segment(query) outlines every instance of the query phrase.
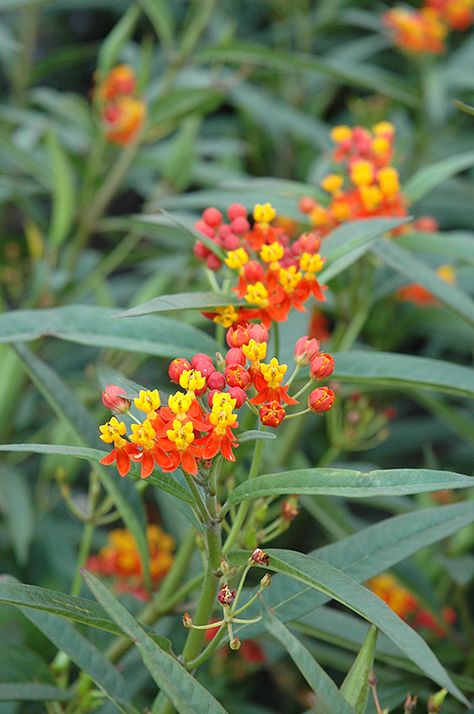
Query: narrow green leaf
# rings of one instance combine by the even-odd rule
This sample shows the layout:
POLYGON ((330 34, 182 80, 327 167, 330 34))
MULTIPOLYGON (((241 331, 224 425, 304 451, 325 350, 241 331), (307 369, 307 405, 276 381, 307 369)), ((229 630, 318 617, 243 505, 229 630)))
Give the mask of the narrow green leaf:
POLYGON ((411 203, 416 203, 445 181, 458 173, 474 166, 474 150, 460 155, 452 156, 421 168, 403 185, 403 193, 411 203))
MULTIPOLYGON (((392 567, 425 547, 438 542, 474 522, 474 510, 470 501, 446 506, 422 510, 407 514, 391 517, 336 542, 313 551, 310 555, 328 562, 347 573, 359 582, 363 582, 392 567)), ((265 603, 273 609, 284 622, 302 617, 324 604, 329 599, 294 581, 277 577, 273 579, 272 586, 265 594, 265 603)), ((251 637, 261 633, 262 629, 260 625, 245 626, 245 635, 251 637)), ((235 560, 244 564, 248 556, 245 552, 235 560)))
POLYGON ((354 708, 357 714, 365 714, 366 710, 369 692, 369 673, 373 668, 373 664, 378 630, 372 625, 369 629, 367 636, 351 668, 343 682, 340 689, 342 695, 354 708))
POLYGON ((27 608, 20 608, 24 615, 34 623, 59 650, 64 652, 83 671, 88 674, 95 683, 107 696, 121 712, 137 712, 127 698, 125 681, 114 666, 110 663, 98 649, 73 627, 70 623, 58 620, 55 616, 42 612, 36 612, 27 608))
POLYGON ((241 301, 234 294, 218 294, 211 292, 196 292, 192 293, 184 293, 167 295, 163 295, 123 312, 113 315, 114 318, 136 317, 158 312, 179 310, 184 309, 206 309, 220 306, 241 304, 241 301))
MULTIPOLYGON (((53 454, 84 459, 91 462, 96 463, 108 453, 97 449, 91 449, 82 447, 44 444, 0 444, 0 452, 21 452, 41 454, 53 454)), ((188 491, 176 481, 173 475, 154 473, 148 479, 150 483, 156 485, 162 490, 179 499, 188 503, 194 503, 191 493, 188 491)), ((138 469, 135 469, 137 479, 139 479, 138 473, 138 469)))
POLYGON ((21 472, 12 466, 0 466, 0 510, 4 511, 5 524, 8 535, 17 559, 20 565, 25 565, 28 559, 29 548, 34 534, 34 513, 30 488, 21 472))
POLYGON ((198 712, 205 712, 209 714, 225 714, 226 710, 218 702, 200 683, 195 680, 175 658, 159 649, 128 611, 118 602, 102 583, 85 570, 83 576, 89 588, 98 601, 127 636, 133 639, 151 676, 181 714, 194 714, 198 712))
POLYGON ((456 285, 445 282, 429 266, 409 252, 400 247, 397 243, 386 239, 371 249, 384 263, 411 280, 424 286, 441 302, 466 320, 469 324, 474 325, 474 303, 470 297, 456 285))
POLYGON ((395 388, 425 388, 460 396, 474 397, 474 372, 469 368, 445 361, 400 354, 371 351, 353 351, 334 354, 336 365, 333 378, 346 382, 356 383, 362 385, 378 385, 395 388))
POLYGON ((463 112, 472 116, 474 116, 474 107, 463 102, 459 100, 455 100, 454 103, 455 107, 459 110, 463 112))
POLYGON ((276 438, 276 434, 259 430, 250 430, 245 432, 244 432, 238 436, 239 443, 244 443, 249 441, 264 440, 272 440, 276 438))
POLYGON ((467 231, 445 231, 436 233, 424 232, 415 232, 397 237, 396 245, 407 250, 439 255, 442 256, 445 262, 454 261, 466 262, 474 265, 474 233, 467 231))
MULTIPOLYGON (((17 342, 14 347, 27 372, 53 410, 59 418, 67 423, 80 442, 85 445, 92 445, 97 443, 97 427, 86 408, 77 399, 73 392, 54 371, 24 345, 17 342)), ((149 553, 146 532, 146 518, 143 503, 131 482, 126 479, 117 480, 117 476, 104 467, 97 466, 97 472, 104 487, 112 498, 126 525, 135 539, 143 568, 145 584, 151 590, 151 583, 149 567, 149 553)))
POLYGON ((68 156, 55 135, 51 131, 47 136, 47 145, 51 166, 53 186, 52 195, 52 207, 49 230, 49 237, 54 247, 59 247, 67 237, 74 218, 74 214, 76 198, 73 175, 68 156))
POLYGON ((250 499, 288 494, 328 495, 355 498, 394 495, 406 495, 454 488, 470 488, 474 486, 474 478, 452 472, 423 469, 403 469, 366 472, 338 469, 316 469, 295 470, 278 473, 265 474, 239 484, 230 495, 225 508, 250 499))
POLYGON ((338 227, 327 236, 323 242, 321 249, 321 255, 326 258, 327 263, 325 267, 317 278, 323 283, 327 282, 344 270, 369 250, 371 246, 381 235, 406 222, 406 218, 398 219, 377 218, 350 221, 338 227))
POLYGON ((50 336, 85 345, 123 350, 173 358, 177 356, 191 357, 198 351, 213 353, 219 349, 219 345, 210 337, 196 328, 181 321, 159 316, 144 317, 139 321, 120 322, 109 318, 116 314, 114 310, 100 307, 75 305, 43 310, 22 310, 7 312, 0 315, 0 342, 18 342, 31 341, 44 336, 50 336))
POLYGON ((419 103, 417 98, 398 77, 391 73, 367 64, 348 64, 307 54, 295 52, 287 52, 248 43, 230 43, 224 46, 208 48, 196 53, 194 59, 198 62, 217 62, 235 64, 255 65, 273 68, 283 72, 292 72, 297 71, 321 74, 335 80, 338 84, 342 83, 350 86, 361 87, 398 99, 410 106, 415 106, 419 103))
MULTIPOLYGON (((120 636, 125 634, 108 616, 104 609, 90 599, 67 595, 62 592, 36 586, 19 583, 8 576, 0 576, 0 603, 12 605, 21 608, 29 608, 54 615, 120 636)), ((161 649, 171 652, 171 644, 169 640, 150 629, 146 628, 149 635, 161 649)))
POLYGON ((173 29, 174 22, 170 7, 166 0, 138 0, 140 6, 142 7, 143 11, 148 17, 155 31, 158 38, 165 49, 169 50, 173 44, 173 29))
POLYGON ((73 698, 73 693, 48 684, 36 684, 24 682, 15 682, 13 683, 0 683, 0 701, 11 701, 15 702, 28 701, 67 701, 73 698))
POLYGON ((97 60, 97 65, 102 76, 109 72, 117 62, 121 51, 124 45, 131 37, 140 16, 140 9, 138 5, 132 4, 122 15, 120 19, 102 43, 100 49, 97 60))
POLYGON ((267 632, 277 639, 286 650, 315 694, 317 711, 323 714, 354 714, 354 710, 346 698, 342 696, 334 682, 295 635, 274 616, 267 611, 264 615, 264 625, 267 632))
POLYGON ((435 682, 444 687, 455 697, 464 704, 468 704, 463 694, 450 678, 446 671, 432 651, 420 636, 402 620, 381 600, 341 570, 321 560, 300 553, 278 549, 269 549, 270 569, 289 576, 315 589, 336 600, 374 624, 383 632, 413 661, 435 682))

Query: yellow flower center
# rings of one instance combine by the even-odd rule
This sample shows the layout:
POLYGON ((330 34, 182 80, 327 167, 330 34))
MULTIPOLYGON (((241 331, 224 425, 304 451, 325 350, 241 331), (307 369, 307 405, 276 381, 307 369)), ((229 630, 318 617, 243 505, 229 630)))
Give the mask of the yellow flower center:
POLYGON ((176 415, 178 419, 184 420, 188 411, 191 406, 193 402, 193 398, 190 394, 186 394, 181 392, 176 392, 175 394, 168 397, 168 405, 171 411, 176 415))
POLYGON ((297 271, 296 266, 290 266, 288 269, 280 268, 279 275, 279 280, 280 284, 288 294, 291 294, 296 288, 301 281, 303 277, 301 272, 297 271))
POLYGON ((236 309, 231 305, 227 306, 222 306, 216 307, 216 311, 217 315, 213 318, 213 322, 223 325, 223 327, 228 328, 232 326, 238 319, 238 313, 236 309))
POLYGON ((173 428, 167 431, 167 436, 169 440, 175 444, 176 448, 180 451, 186 450, 190 444, 194 441, 195 437, 193 431, 193 426, 190 421, 184 424, 178 419, 173 420, 173 428))
POLYGON ((365 209, 369 211, 375 210, 379 205, 383 198, 383 195, 380 189, 376 186, 362 186, 360 189, 360 194, 361 200, 365 209))
POLYGON ((257 281, 255 284, 248 285, 246 294, 245 299, 249 304, 253 304, 262 307, 267 307, 269 303, 268 297, 268 292, 266 288, 261 281, 257 281))
POLYGON ((312 278, 314 274, 320 272, 324 264, 324 259, 318 254, 313 254, 305 252, 300 256, 300 269, 306 273, 306 278, 312 278))
POLYGON ((108 444, 112 443, 119 448, 123 446, 126 442, 122 437, 126 432, 126 426, 124 422, 119 422, 116 417, 112 417, 106 424, 99 426, 101 434, 99 438, 104 442, 108 444))
POLYGON ((270 203, 263 204, 255 204, 253 212, 253 217, 256 222, 264 225, 268 225, 276 216, 276 211, 270 203))
POLYGON ((326 191, 330 193, 337 193, 341 188, 343 184, 343 176, 336 174, 330 174, 322 179, 321 183, 321 187, 326 191))
POLYGON ((188 390, 188 392, 193 393, 200 390, 205 386, 206 380, 202 375, 200 371, 192 369, 190 370, 184 370, 180 376, 179 383, 181 387, 188 390))
POLYGON ((241 349, 243 353, 247 358, 250 362, 254 364, 259 362, 266 357, 267 344, 264 342, 258 343, 252 338, 247 345, 242 345, 241 349))
POLYGON ((146 412, 149 418, 156 416, 156 410, 161 406, 161 401, 159 393, 157 389, 152 391, 146 390, 140 390, 139 397, 134 399, 135 407, 141 411, 146 412))
POLYGON ((350 168, 350 177, 354 185, 358 187, 370 185, 372 183, 374 171, 372 162, 364 160, 358 160, 353 162, 350 168))
POLYGON ((260 256, 264 262, 269 263, 276 263, 283 258, 284 252, 284 248, 282 244, 277 241, 270 244, 264 244, 260 251, 260 256))
POLYGON ((235 250, 228 251, 227 256, 225 259, 225 263, 229 268, 234 269, 240 269, 248 262, 249 258, 247 253, 244 248, 240 247, 235 250))
POLYGON ((270 388, 278 388, 282 381, 287 369, 287 364, 280 364, 276 358, 272 358, 269 364, 262 363, 260 366, 261 373, 268 384, 270 388))
POLYGON ((333 128, 330 133, 331 138, 335 143, 339 143, 351 139, 352 135, 352 131, 351 128, 345 125, 340 125, 333 128))
POLYGON ((155 444, 155 439, 156 433, 149 420, 147 419, 141 424, 132 424, 131 427, 132 434, 130 437, 131 442, 141 446, 146 450, 150 450, 154 448, 155 444))
POLYGON ((388 198, 393 198, 398 193, 400 189, 399 176, 397 170, 391 167, 386 167, 378 170, 377 179, 382 193, 388 198))

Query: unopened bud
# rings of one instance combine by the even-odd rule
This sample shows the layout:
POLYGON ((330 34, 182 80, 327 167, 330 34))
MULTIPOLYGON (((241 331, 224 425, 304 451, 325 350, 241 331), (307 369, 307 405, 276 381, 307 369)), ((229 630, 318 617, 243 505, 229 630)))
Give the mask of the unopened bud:
POLYGON ((377 685, 377 679, 376 675, 374 671, 370 671, 368 676, 368 680, 369 686, 373 687, 377 685))
POLYGON ((183 615, 182 620, 183 626, 188 629, 192 629, 193 622, 191 617, 187 611, 183 615))
POLYGON ((223 558, 220 563, 220 570, 223 576, 224 575, 228 575, 231 569, 229 562, 224 558, 223 558))
POLYGON ((250 562, 252 562, 259 565, 263 565, 268 566, 269 562, 269 557, 267 553, 263 550, 257 547, 253 552, 250 558, 250 562))
POLYGON ((260 588, 263 589, 268 588, 271 584, 271 575, 267 572, 263 577, 260 582, 260 588))
POLYGON ((298 504, 298 500, 297 496, 290 496, 283 501, 281 514, 283 519, 289 523, 293 521, 298 515, 300 511, 298 504))
POLYGON ((114 413, 124 413, 129 411, 131 402, 125 396, 124 388, 111 384, 106 386, 105 390, 102 393, 102 401, 104 405, 114 413))
POLYGON ((241 646, 241 642, 239 638, 239 637, 236 636, 230 641, 229 646, 231 650, 237 651, 239 650, 241 646))
POLYGON ((443 689, 431 696, 428 701, 428 714, 437 714, 439 713, 447 695, 447 689, 443 689))

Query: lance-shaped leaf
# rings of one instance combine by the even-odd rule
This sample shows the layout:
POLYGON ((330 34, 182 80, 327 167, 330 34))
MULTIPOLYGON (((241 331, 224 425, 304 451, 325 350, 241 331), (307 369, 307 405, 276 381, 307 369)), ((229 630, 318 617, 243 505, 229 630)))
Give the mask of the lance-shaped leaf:
POLYGON ((269 567, 274 571, 287 575, 336 600, 374 624, 392 640, 406 655, 410 659, 416 663, 428 677, 446 689, 461 702, 467 705, 467 701, 458 687, 454 684, 444 668, 432 651, 420 636, 391 610, 386 603, 345 573, 326 562, 297 552, 279 549, 269 549, 270 563, 269 567))
POLYGON ((340 690, 345 699, 348 701, 358 714, 365 714, 369 692, 369 674, 373 667, 374 656, 378 630, 372 625, 369 629, 367 636, 351 668, 341 686, 340 690))
MULTIPOLYGON (((14 345, 15 350, 31 378, 59 418, 67 423, 80 442, 86 446, 97 444, 97 427, 89 413, 82 403, 77 399, 72 391, 55 372, 23 344, 19 343, 14 345)), ((149 553, 146 532, 146 519, 143 504, 132 483, 126 479, 117 480, 117 476, 106 469, 97 465, 97 472, 104 487, 112 498, 126 525, 135 539, 143 568, 144 578, 146 586, 151 590, 151 583, 149 567, 149 553)))
POLYGON ((338 380, 371 386, 376 385, 395 388, 424 388, 461 396, 474 397, 474 373, 472 369, 445 361, 407 355, 373 351, 363 351, 355 350, 346 352, 334 354, 336 365, 334 375, 338 380))
POLYGON ((184 309, 211 309, 220 306, 243 304, 235 295, 229 294, 217 294, 213 292, 195 292, 193 293, 186 293, 166 295, 160 296, 128 310, 114 315, 113 318, 119 318, 143 316, 154 313, 179 310, 184 309))
POLYGON ((373 251, 384 263, 411 280, 424 286, 442 303, 466 320, 469 324, 474 325, 474 303, 468 295, 454 284, 450 284, 442 280, 433 269, 421 260, 392 241, 385 240, 373 247, 373 251))
POLYGON ((21 682, 8 683, 0 682, 0 701, 9 701, 17 703, 23 701, 67 701, 73 698, 73 693, 48 684, 21 682))
POLYGON ((264 625, 267 632, 277 639, 286 650, 315 694, 317 711, 323 714, 354 714, 354 709, 348 702, 347 698, 342 695, 333 681, 320 665, 316 661, 299 639, 274 616, 267 611, 264 615, 264 625))
POLYGON ((205 712, 209 714, 226 714, 226 711, 212 695, 198 682, 186 670, 175 658, 159 649, 134 618, 115 598, 100 581, 85 570, 83 574, 89 588, 98 601, 127 636, 133 639, 151 676, 181 714, 194 714, 198 712, 205 712))
POLYGON ((191 357, 198 351, 212 353, 219 349, 219 345, 209 336, 196 328, 181 321, 159 316, 144 317, 139 321, 120 321, 109 319, 117 313, 112 309, 82 305, 76 305, 40 310, 14 310, 0 315, 0 342, 27 342, 46 336, 50 336, 81 344, 103 348, 110 348, 173 358, 177 356, 191 357))
POLYGON ((317 469, 301 469, 272 474, 265 474, 240 484, 232 491, 225 506, 225 510, 238 503, 250 499, 287 494, 328 495, 355 498, 378 496, 407 495, 446 489, 469 488, 474 486, 474 478, 453 472, 424 469, 405 469, 364 472, 341 469, 317 469))
POLYGON ((415 173, 403 186, 403 193, 411 203, 415 203, 420 200, 440 184, 458 173, 474 166, 474 150, 460 155, 452 156, 429 165, 424 166, 415 173))

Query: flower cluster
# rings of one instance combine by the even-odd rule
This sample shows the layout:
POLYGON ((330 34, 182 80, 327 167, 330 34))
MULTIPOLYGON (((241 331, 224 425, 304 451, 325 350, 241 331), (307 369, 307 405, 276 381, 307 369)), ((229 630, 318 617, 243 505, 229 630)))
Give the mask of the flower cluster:
MULTIPOLYGON (((89 558, 87 564, 88 569, 99 574, 116 579, 120 590, 126 590, 141 598, 145 598, 144 581, 142 566, 135 540, 130 532, 125 529, 115 529, 108 533, 107 544, 100 550, 98 554, 89 558)), ((154 591, 158 586, 160 581, 167 573, 173 562, 173 553, 175 545, 173 538, 158 526, 150 523, 147 527, 147 537, 150 559, 150 574, 154 591)))
MULTIPOLYGON (((419 307, 436 307, 439 303, 433 294, 426 288, 422 285, 417 283, 412 283, 397 289, 396 296, 398 300, 404 302, 409 302, 419 307)), ((438 276, 445 282, 449 284, 454 284, 456 280, 456 275, 453 266, 449 265, 442 265, 436 271, 438 276)))
POLYGON ((432 54, 439 54, 445 51, 445 40, 451 30, 467 30, 472 24, 474 20, 474 0, 425 0, 423 7, 419 9, 412 9, 404 7, 396 7, 389 10, 383 16, 384 23, 392 34, 395 44, 401 49, 411 54, 427 53, 432 54))
POLYGON ((408 215, 405 200, 401 192, 398 171, 391 165, 395 135, 395 128, 390 122, 384 121, 376 124, 369 130, 361 126, 350 127, 345 125, 335 126, 330 133, 335 146, 333 158, 338 170, 325 176, 320 183, 328 198, 323 204, 308 196, 301 199, 300 210, 307 215, 319 236, 323 237, 341 223, 350 220, 375 216, 403 217, 408 215))
POLYGON ((113 143, 125 145, 130 142, 142 126, 145 118, 146 110, 145 103, 136 96, 137 85, 135 75, 132 68, 127 65, 118 65, 112 69, 95 90, 95 97, 101 106, 101 115, 104 122, 107 139, 113 143))
MULTIPOLYGON (((291 379, 283 383, 288 366, 279 362, 275 357, 266 362, 268 331, 263 324, 241 323, 228 329, 226 339, 229 348, 224 358, 218 354, 219 368, 215 367, 209 356, 198 352, 191 360, 176 358, 170 363, 168 373, 171 381, 183 389, 169 395, 166 406, 162 405, 159 390, 142 390, 133 400, 134 408, 145 416, 140 419, 130 411, 132 402, 118 385, 108 385, 102 395, 103 404, 117 415, 126 413, 133 421, 128 435, 126 423, 115 416, 99 428, 101 441, 113 446, 112 451, 100 460, 106 466, 115 462, 121 477, 129 473, 133 461, 141 465, 141 478, 147 478, 157 465, 163 472, 171 472, 180 467, 188 474, 197 475, 200 466, 205 467, 219 454, 229 461, 235 461, 234 449, 239 444, 234 432, 238 425, 236 410, 240 409, 245 403, 258 414, 261 422, 265 426, 278 427, 286 416, 285 406, 298 404, 298 400, 289 394, 291 379)), ((310 381, 328 378, 335 368, 332 355, 319 351, 319 341, 302 336, 295 345, 295 375, 302 365, 309 365, 310 381)), ((330 410, 335 398, 334 393, 328 386, 318 386, 308 395, 308 409, 320 413, 330 410)))
POLYGON ((319 253, 321 239, 316 233, 304 233, 298 236, 292 234, 294 228, 278 221, 275 209, 268 203, 254 206, 251 222, 247 216, 247 209, 239 204, 232 204, 227 210, 227 223, 222 213, 214 208, 205 209, 195 228, 207 239, 197 241, 194 250, 195 255, 212 270, 216 271, 222 268, 233 281, 232 289, 246 305, 237 307, 225 306, 204 314, 225 327, 245 321, 259 320, 268 328, 273 321, 280 322, 286 320, 291 309, 304 310, 304 304, 311 295, 321 302, 325 299, 317 277, 324 264, 324 260, 319 253), (214 245, 226 254, 222 262, 212 249, 214 245))
POLYGON ((368 582, 368 587, 381 599, 401 618, 417 629, 427 629, 439 636, 446 634, 446 625, 453 625, 456 619, 456 614, 452 608, 447 607, 443 609, 441 618, 437 618, 428 610, 423 608, 418 598, 407 589, 401 585, 395 577, 388 573, 384 573, 375 577, 368 582))

